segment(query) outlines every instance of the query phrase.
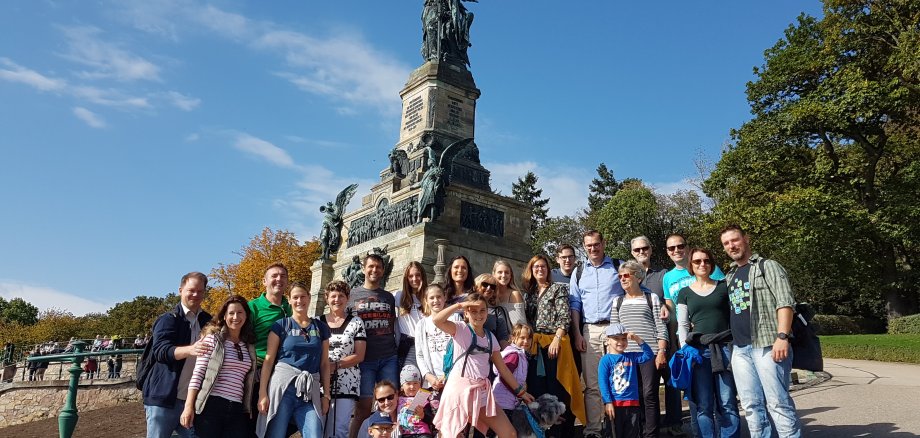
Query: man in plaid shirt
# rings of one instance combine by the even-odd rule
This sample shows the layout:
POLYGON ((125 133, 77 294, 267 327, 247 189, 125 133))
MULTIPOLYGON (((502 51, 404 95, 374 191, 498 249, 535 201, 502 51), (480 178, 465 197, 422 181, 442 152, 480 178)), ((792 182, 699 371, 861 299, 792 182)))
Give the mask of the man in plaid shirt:
POLYGON ((795 406, 788 389, 792 359, 791 340, 794 300, 785 269, 774 260, 764 259, 751 251, 749 238, 738 225, 730 225, 721 230, 720 239, 726 252, 733 261, 726 277, 730 296, 730 322, 734 347, 732 351, 731 363, 735 382, 748 425, 751 437, 771 437, 771 424, 767 416, 768 411, 780 437, 800 437, 801 433, 795 406))

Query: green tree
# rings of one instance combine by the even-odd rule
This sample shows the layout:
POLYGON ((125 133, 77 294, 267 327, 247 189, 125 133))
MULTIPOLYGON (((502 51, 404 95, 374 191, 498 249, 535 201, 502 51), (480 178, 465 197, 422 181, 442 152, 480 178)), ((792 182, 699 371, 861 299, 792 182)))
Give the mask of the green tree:
POLYGON ((2 317, 6 322, 29 326, 35 324, 38 320, 39 311, 38 311, 37 307, 27 302, 19 297, 11 299, 4 308, 2 313, 2 317))
POLYGON ((591 182, 589 186, 588 208, 587 212, 589 216, 603 208, 606 204, 616 193, 620 189, 620 185, 615 178, 613 174, 607 167, 605 163, 600 163, 596 169, 597 175, 591 182))
POLYGON ((156 318, 170 309, 164 297, 138 296, 130 301, 120 302, 114 305, 107 313, 106 320, 107 326, 105 330, 125 336, 150 333, 156 318))
POLYGON ((542 194, 542 189, 537 188, 538 178, 533 172, 528 172, 512 184, 512 195, 514 199, 527 205, 531 210, 531 240, 533 248, 536 252, 542 251, 542 248, 534 246, 536 231, 543 226, 548 216, 548 210, 547 205, 550 200, 541 198, 542 194))
POLYGON ((547 219, 542 227, 536 230, 534 238, 532 242, 534 249, 534 254, 538 254, 543 253, 550 256, 550 260, 555 264, 555 256, 560 245, 565 244, 571 245, 575 248, 576 254, 583 254, 582 245, 582 236, 585 230, 582 218, 574 216, 563 216, 559 217, 551 217, 547 219))
POLYGON ((802 14, 775 45, 765 51, 765 63, 754 71, 757 78, 746 87, 753 118, 732 133, 733 141, 704 185, 705 192, 716 201, 710 231, 727 222, 738 222, 751 231, 760 251, 786 264, 800 299, 812 301, 821 311, 896 316, 917 312, 918 274, 913 268, 920 260, 920 208, 915 199, 920 190, 920 72, 920 3, 906 0, 825 0, 823 20, 802 14))

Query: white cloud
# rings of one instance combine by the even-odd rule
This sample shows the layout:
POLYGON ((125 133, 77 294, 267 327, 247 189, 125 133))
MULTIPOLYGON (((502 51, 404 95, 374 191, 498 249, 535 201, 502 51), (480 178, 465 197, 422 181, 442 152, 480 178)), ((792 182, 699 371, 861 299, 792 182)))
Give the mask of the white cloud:
POLYGON ((233 147, 244 152, 254 155, 280 167, 289 168, 295 168, 296 166, 291 156, 283 149, 269 142, 245 133, 238 133, 233 147))
POLYGON ((103 30, 92 26, 61 27, 61 29, 68 41, 68 51, 62 57, 90 68, 90 70, 79 72, 78 76, 89 79, 101 79, 110 78, 120 81, 134 81, 139 80, 160 81, 158 66, 140 56, 136 55, 114 43, 102 39, 103 30))
POLYGON ((94 312, 107 312, 115 303, 105 303, 91 300, 69 293, 57 290, 49 287, 24 283, 12 280, 0 280, 0 296, 7 300, 19 297, 32 304, 42 311, 54 308, 68 311, 78 316, 94 312))
POLYGON ((68 87, 68 92, 75 97, 100 105, 124 109, 151 109, 151 105, 146 97, 131 96, 114 89, 106 89, 90 86, 81 86, 68 87))
MULTIPOLYGON (((695 186, 693 181, 689 179, 683 179, 679 181, 669 182, 656 182, 646 183, 646 185, 655 190, 657 193, 665 195, 671 195, 676 193, 679 191, 695 191, 700 192, 697 186, 695 186)), ((700 193, 701 197, 702 193, 700 193)))
POLYGON ((564 167, 543 166, 531 161, 510 163, 483 163, 484 167, 491 171, 492 188, 507 196, 511 196, 511 187, 518 179, 528 172, 534 172, 538 178, 538 188, 543 190, 542 197, 551 199, 548 205, 550 216, 573 215, 587 206, 588 186, 593 174, 592 169, 583 169, 564 167))
POLYGON ((19 65, 9 59, 4 57, 0 57, 0 64, 7 69, 0 69, 0 78, 7 81, 25 84, 41 91, 61 91, 67 87, 67 82, 63 80, 45 76, 35 71, 19 65))
POLYGON ((100 117, 98 115, 87 109, 82 107, 73 107, 73 112, 76 117, 84 122, 91 127, 96 128, 104 128, 106 125, 105 121, 100 117))
POLYGON ((189 97, 178 92, 174 91, 170 91, 165 94, 166 99, 172 103, 176 107, 185 111, 190 111, 198 107, 201 103, 201 99, 189 97))
POLYGON ((188 135, 183 139, 187 142, 195 142, 199 140, 201 136, 197 133, 192 133, 188 135))

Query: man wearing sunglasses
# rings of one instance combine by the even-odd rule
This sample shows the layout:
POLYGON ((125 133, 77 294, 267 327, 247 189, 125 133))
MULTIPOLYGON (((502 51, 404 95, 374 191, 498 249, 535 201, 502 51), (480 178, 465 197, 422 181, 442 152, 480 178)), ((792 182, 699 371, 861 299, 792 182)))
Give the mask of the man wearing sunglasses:
MULTIPOLYGON (((666 237, 666 248, 668 256, 674 263, 674 267, 663 276, 663 289, 665 300, 665 305, 670 313, 668 327, 670 336, 674 339, 677 325, 676 304, 679 291, 693 283, 695 278, 687 269, 689 262, 688 254, 689 249, 684 236, 677 233, 672 233, 666 237)), ((692 436, 702 436, 696 421, 696 405, 691 400, 689 403, 692 436)), ((726 277, 717 264, 709 278, 717 281, 722 280, 726 277)), ((683 433, 677 429, 672 427, 667 430, 671 434, 677 436, 683 433)))
MULTIPOLYGON (((630 243, 630 251, 635 260, 641 264, 646 270, 645 278, 641 284, 657 295, 661 303, 665 302, 663 279, 668 270, 650 265, 653 252, 653 247, 650 241, 646 236, 642 235, 632 239, 630 243)), ((665 404, 666 414, 662 422, 662 431, 674 436, 683 436, 682 425, 682 411, 680 391, 670 385, 669 379, 665 378, 665 404)), ((677 349, 677 340, 674 327, 668 326, 669 345, 673 347, 668 349, 668 360, 677 349)), ((670 313, 664 304, 661 308, 660 318, 668 324, 670 313)), ((662 374, 669 375, 668 368, 662 369, 662 374)))

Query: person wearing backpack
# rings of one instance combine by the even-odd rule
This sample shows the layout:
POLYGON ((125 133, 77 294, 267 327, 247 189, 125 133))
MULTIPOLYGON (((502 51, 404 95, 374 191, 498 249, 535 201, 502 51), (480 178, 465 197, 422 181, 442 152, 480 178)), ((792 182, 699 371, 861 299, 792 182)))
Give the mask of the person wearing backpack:
MULTIPOLYGON (((620 283, 626 293, 614 299, 610 320, 612 324, 623 324, 629 332, 649 341, 649 345, 654 354, 654 359, 637 365, 640 389, 640 400, 644 413, 644 423, 642 427, 642 437, 659 437, 660 404, 659 393, 660 371, 664 369, 667 361, 668 333, 664 321, 660 318, 661 304, 657 295, 641 288, 640 284, 645 277, 646 270, 638 262, 630 260, 621 264, 618 273, 620 283)), ((639 354, 642 350, 638 344, 630 344, 625 351, 639 354)))
POLYGON ((488 313, 486 299, 477 293, 469 293, 462 302, 450 306, 437 313, 432 319, 434 325, 452 337, 452 351, 445 356, 445 361, 452 361, 446 382, 434 423, 444 438, 457 438, 469 424, 484 434, 490 429, 503 438, 516 438, 516 433, 505 413, 498 408, 493 397, 489 379, 490 363, 495 366, 503 381, 514 389, 514 394, 528 403, 534 399, 526 390, 526 385, 516 380, 511 372, 505 365, 500 354, 498 341, 484 326, 488 313), (450 321, 451 315, 462 310, 468 323, 450 321))
POLYGON ((733 342, 731 362, 734 378, 751 437, 771 437, 773 423, 780 438, 796 438, 801 436, 801 426, 789 388, 792 358, 791 341, 795 302, 786 271, 779 263, 773 260, 763 260, 760 255, 752 252, 748 236, 738 225, 729 225, 721 230, 720 239, 725 251, 733 261, 727 275, 727 282, 731 307, 729 318, 733 342))

